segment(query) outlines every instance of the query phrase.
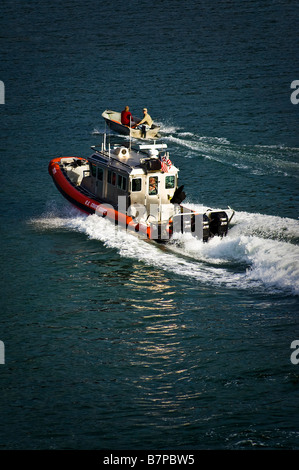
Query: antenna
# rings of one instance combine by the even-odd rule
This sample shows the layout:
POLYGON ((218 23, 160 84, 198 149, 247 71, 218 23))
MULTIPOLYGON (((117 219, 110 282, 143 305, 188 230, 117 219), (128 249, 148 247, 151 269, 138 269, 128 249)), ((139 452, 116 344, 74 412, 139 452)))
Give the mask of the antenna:
POLYGON ((131 152, 131 115, 130 117, 130 124, 129 139, 129 149, 131 152))

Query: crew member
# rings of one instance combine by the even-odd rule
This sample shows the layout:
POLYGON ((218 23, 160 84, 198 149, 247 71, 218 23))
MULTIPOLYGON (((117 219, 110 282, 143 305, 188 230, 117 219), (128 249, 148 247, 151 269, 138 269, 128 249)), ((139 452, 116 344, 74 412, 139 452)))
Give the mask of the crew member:
POLYGON ((143 110, 144 116, 142 120, 138 122, 138 129, 139 127, 142 131, 142 137, 146 137, 146 131, 150 129, 152 127, 153 123, 153 121, 151 117, 148 113, 148 112, 147 108, 143 108, 143 110))
POLYGON ((156 195, 157 193, 157 177, 150 177, 149 180, 149 194, 152 195, 156 195))
POLYGON ((146 125, 150 128, 152 127, 153 123, 153 121, 151 117, 148 113, 148 112, 147 108, 143 108, 144 117, 143 118, 138 124, 138 125, 142 125, 142 124, 146 125))
POLYGON ((121 113, 121 122, 123 125, 130 126, 130 123, 131 125, 133 121, 133 117, 130 111, 129 110, 129 106, 125 106, 125 108, 121 113))

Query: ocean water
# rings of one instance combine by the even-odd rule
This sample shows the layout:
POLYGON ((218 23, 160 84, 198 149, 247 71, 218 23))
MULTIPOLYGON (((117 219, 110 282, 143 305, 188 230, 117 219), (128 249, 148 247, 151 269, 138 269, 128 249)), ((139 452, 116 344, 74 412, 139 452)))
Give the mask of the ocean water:
POLYGON ((159 2, 41 1, 1 1, 0 78, 5 85, 5 104, 1 104, 1 292, 0 339, 5 345, 5 364, 0 364, 0 449, 298 449, 299 426, 298 409, 299 365, 291 361, 292 341, 299 340, 298 321, 299 267, 298 183, 299 179, 299 106, 291 103, 291 83, 298 78, 298 34, 295 3, 282 0, 237 2, 233 1, 187 2, 164 0, 159 2), (91 145, 100 144, 105 127, 101 114, 107 108, 121 110, 127 103, 135 116, 147 105, 152 118, 161 125, 161 141, 167 143, 171 158, 180 169, 180 183, 185 185, 188 205, 195 207, 232 208, 236 211, 227 237, 204 244, 184 234, 165 248, 136 238, 95 215, 86 215, 74 208, 57 192, 47 170, 50 159, 60 155, 89 155, 91 145))

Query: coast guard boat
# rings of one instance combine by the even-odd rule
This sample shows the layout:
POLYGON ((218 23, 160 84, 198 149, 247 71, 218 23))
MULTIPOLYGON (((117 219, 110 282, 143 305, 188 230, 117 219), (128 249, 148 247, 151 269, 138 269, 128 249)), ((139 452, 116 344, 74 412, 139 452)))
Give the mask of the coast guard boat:
MULTIPOLYGON (((121 112, 114 111, 110 110, 106 110, 101 114, 110 129, 118 134, 130 136, 134 138, 141 139, 156 139, 159 135, 160 126, 153 124, 151 128, 145 131, 140 130, 142 129, 127 126, 121 123, 121 112)), ((134 122, 137 123, 142 119, 139 118, 134 118, 134 122)))
POLYGON ((93 146, 91 155, 87 157, 62 156, 51 160, 49 164, 49 172, 53 179, 56 186, 65 198, 87 213, 110 219, 115 224, 137 233, 144 238, 162 242, 169 240, 177 233, 189 232, 194 236, 204 241, 215 236, 226 236, 228 229, 229 219, 226 211, 220 210, 205 210, 198 212, 188 208, 182 204, 186 196, 183 190, 184 186, 178 186, 178 174, 179 170, 170 160, 166 144, 134 144, 128 143, 106 147, 106 135, 101 147, 93 146))

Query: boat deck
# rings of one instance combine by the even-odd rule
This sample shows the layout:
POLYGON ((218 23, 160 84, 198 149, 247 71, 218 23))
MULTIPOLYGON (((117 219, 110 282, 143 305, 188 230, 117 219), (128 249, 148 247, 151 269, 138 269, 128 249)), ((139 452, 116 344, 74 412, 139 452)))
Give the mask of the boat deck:
POLYGON ((129 143, 119 146, 115 146, 109 151, 103 149, 99 150, 94 146, 90 147, 96 152, 88 158, 88 160, 97 162, 101 162, 108 166, 108 165, 113 166, 117 168, 125 167, 127 172, 129 168, 130 169, 141 168, 143 159, 154 158, 154 156, 149 154, 148 151, 153 150, 162 150, 167 148, 167 144, 154 144, 150 145, 144 144, 132 145, 131 147, 129 143))

